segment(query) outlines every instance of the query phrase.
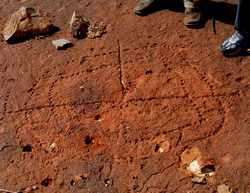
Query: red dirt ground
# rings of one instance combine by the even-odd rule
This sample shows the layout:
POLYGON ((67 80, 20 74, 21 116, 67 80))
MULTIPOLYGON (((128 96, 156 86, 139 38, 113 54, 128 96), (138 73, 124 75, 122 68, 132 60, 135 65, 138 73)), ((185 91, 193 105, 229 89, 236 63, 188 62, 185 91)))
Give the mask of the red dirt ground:
POLYGON ((61 29, 58 33, 46 38, 28 40, 17 44, 9 45, 1 40, 0 45, 0 188, 16 191, 24 190, 33 186, 38 187, 33 192, 43 192, 60 193, 65 192, 104 193, 215 193, 217 185, 224 183, 230 186, 238 193, 250 193, 250 57, 225 58, 219 53, 218 48, 221 42, 233 32, 233 13, 228 10, 236 8, 227 2, 221 4, 215 3, 207 11, 211 14, 215 14, 217 34, 213 34, 211 18, 207 22, 204 28, 195 30, 185 28, 182 23, 183 13, 181 9, 166 9, 152 13, 146 17, 140 17, 133 15, 134 0, 92 0, 28 0, 24 1, 10 0, 0 0, 0 27, 2 28, 8 17, 21 6, 26 4, 38 6, 48 14, 61 29), (101 39, 73 41, 75 47, 59 52, 52 46, 51 41, 60 38, 69 38, 68 21, 76 8, 93 22, 104 22, 107 26, 107 33, 101 39), (196 185, 191 182, 191 178, 179 169, 181 152, 190 147, 198 147, 202 153, 215 161, 216 176, 205 185, 196 185), (169 141, 170 147, 163 154, 155 150, 155 144, 159 136, 169 141), (57 144, 51 149, 52 143, 57 144))

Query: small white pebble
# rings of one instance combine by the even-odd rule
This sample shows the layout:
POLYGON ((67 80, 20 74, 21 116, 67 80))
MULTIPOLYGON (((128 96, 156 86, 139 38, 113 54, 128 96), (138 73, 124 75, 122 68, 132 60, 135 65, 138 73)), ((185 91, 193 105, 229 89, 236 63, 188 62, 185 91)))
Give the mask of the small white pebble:
POLYGON ((52 43, 56 48, 58 50, 65 49, 70 46, 72 45, 70 41, 66 39, 60 39, 52 41, 52 43))

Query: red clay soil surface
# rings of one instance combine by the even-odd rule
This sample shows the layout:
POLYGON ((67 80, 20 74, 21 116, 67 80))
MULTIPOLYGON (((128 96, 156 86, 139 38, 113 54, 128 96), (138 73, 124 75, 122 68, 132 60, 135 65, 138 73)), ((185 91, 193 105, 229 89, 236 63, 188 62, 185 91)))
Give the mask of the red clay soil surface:
POLYGON ((60 27, 60 31, 49 37, 33 39, 10 45, 1 40, 0 45, 0 188, 14 191, 62 193, 76 192, 89 193, 214 193, 219 184, 226 184, 238 193, 250 193, 250 57, 224 58, 218 50, 220 43, 233 32, 233 22, 235 6, 229 2, 211 3, 209 8, 205 8, 206 12, 216 18, 216 35, 213 31, 211 16, 202 29, 188 29, 182 25, 183 9, 171 3, 170 9, 158 10, 144 18, 133 15, 134 0, 54 0, 28 0, 24 1, 10 0, 0 0, 0 27, 2 28, 10 15, 23 5, 34 5, 40 8, 50 16, 56 26, 60 27), (197 146, 205 157, 215 160, 215 175, 204 185, 192 183, 191 176, 180 170, 180 157, 183 150, 197 146), (104 22, 107 26, 107 32, 103 37, 96 39, 73 40, 70 35, 68 24, 72 13, 77 9, 92 22, 104 22), (67 38, 73 41, 74 46, 64 51, 57 51, 51 42, 60 38, 67 38), (158 141, 166 141, 164 151, 160 151, 158 141))

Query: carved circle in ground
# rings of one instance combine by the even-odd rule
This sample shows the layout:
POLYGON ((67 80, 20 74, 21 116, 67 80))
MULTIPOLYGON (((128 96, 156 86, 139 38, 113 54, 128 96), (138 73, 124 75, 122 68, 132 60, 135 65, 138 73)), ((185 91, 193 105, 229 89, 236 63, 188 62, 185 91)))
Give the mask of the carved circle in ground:
POLYGON ((137 128, 151 128, 160 132, 180 131, 182 134, 182 140, 188 142, 208 137, 217 133, 223 125, 224 121, 224 109, 219 98, 214 96, 214 88, 213 83, 206 78, 206 75, 201 74, 196 68, 189 66, 184 66, 186 67, 174 68, 164 73, 161 71, 155 71, 149 75, 139 75, 132 80, 127 80, 132 82, 131 92, 127 93, 125 100, 130 104, 123 109, 123 120, 131 125, 133 125, 137 132, 134 133, 130 136, 135 136, 139 129, 137 128))

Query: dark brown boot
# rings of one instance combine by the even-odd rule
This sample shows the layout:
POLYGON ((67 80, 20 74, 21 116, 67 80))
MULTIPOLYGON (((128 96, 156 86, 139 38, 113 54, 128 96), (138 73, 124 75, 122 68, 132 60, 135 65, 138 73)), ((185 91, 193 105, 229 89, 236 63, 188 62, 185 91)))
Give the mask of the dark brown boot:
POLYGON ((183 21, 185 26, 189 27, 190 28, 194 28, 201 27, 203 23, 202 18, 202 14, 200 10, 195 8, 196 9, 190 8, 189 8, 185 10, 185 14, 184 21, 183 21))
POLYGON ((140 0, 138 4, 136 5, 134 9, 134 13, 138 15, 146 15, 148 11, 149 11, 153 4, 153 2, 154 4, 156 0, 140 0))

